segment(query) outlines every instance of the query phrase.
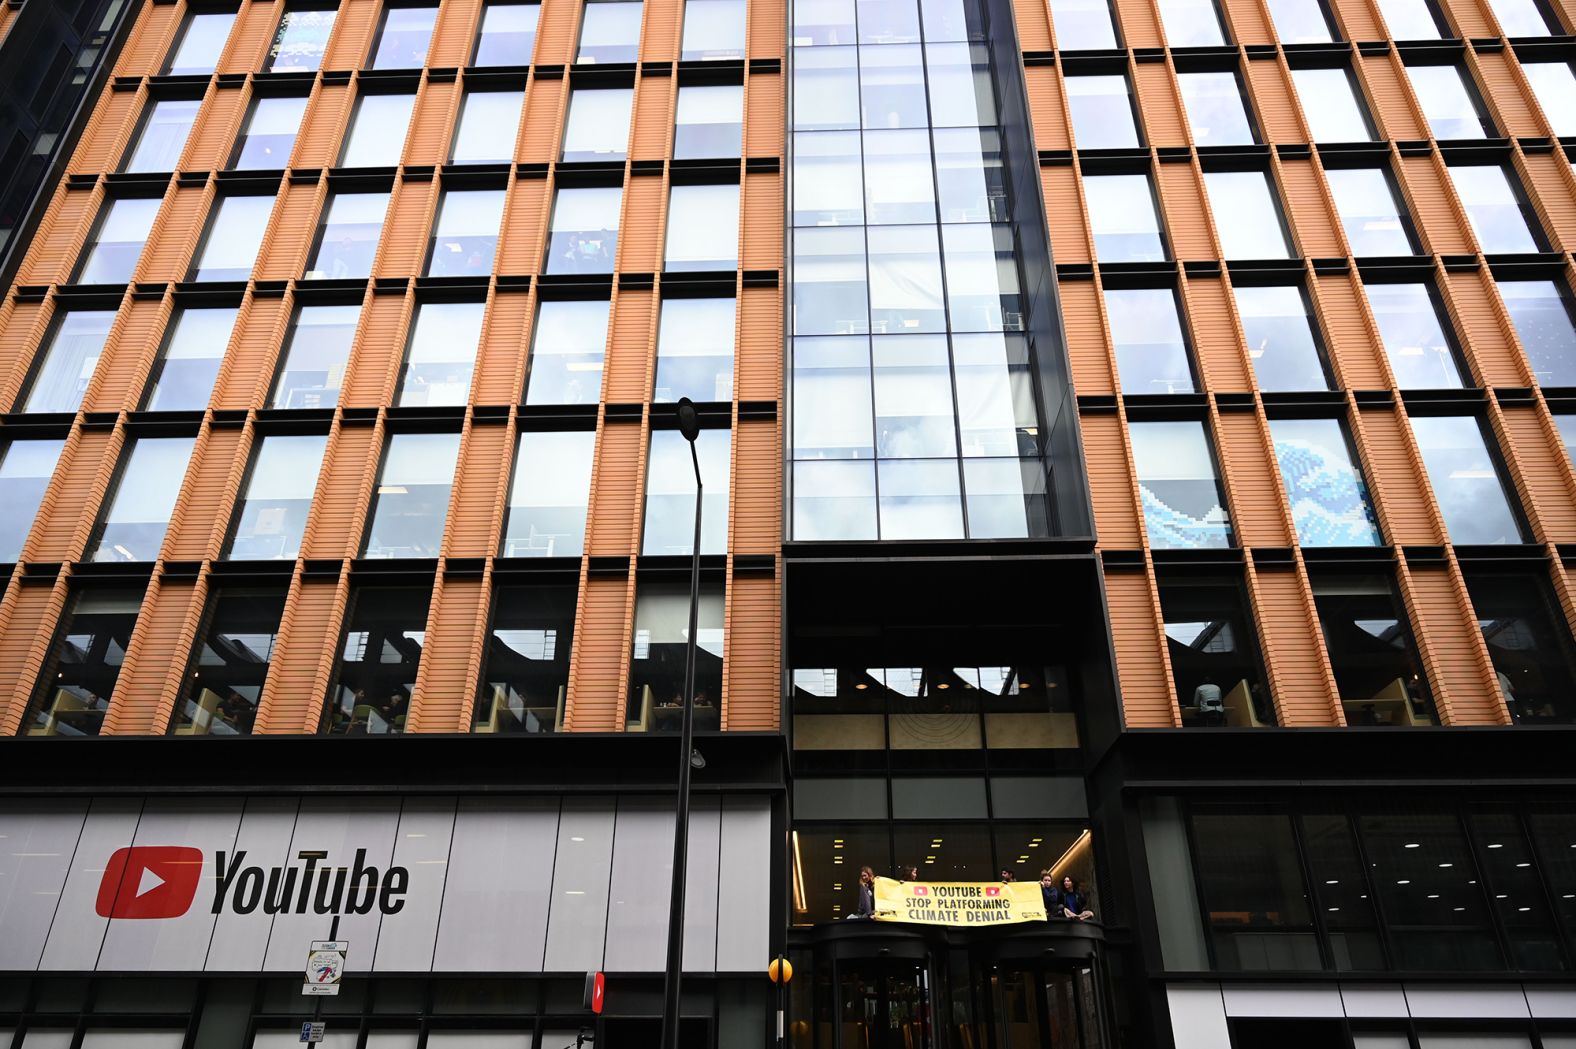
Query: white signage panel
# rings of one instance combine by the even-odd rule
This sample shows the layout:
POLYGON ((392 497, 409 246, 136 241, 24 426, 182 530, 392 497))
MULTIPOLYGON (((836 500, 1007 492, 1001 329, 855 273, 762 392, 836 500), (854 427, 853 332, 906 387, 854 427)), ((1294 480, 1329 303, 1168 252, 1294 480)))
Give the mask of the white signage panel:
POLYGON ((30 811, 0 813, 0 931, 0 970, 33 970, 38 966, 56 911, 59 895, 78 842, 89 805, 84 801, 61 804, 45 803, 30 811))

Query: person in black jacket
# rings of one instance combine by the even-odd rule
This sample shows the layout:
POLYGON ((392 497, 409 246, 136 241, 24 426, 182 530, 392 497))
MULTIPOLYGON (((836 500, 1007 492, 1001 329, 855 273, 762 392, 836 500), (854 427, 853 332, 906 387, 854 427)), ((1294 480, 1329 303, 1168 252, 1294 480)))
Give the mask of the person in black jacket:
POLYGON ((1070 874, 1063 877, 1060 890, 1061 912, 1062 916, 1068 919, 1082 921, 1092 919, 1095 913, 1088 908, 1086 898, 1079 890, 1077 881, 1070 874))
POLYGON ((1049 868, 1041 871, 1040 885, 1045 914, 1048 920, 1062 918, 1062 912, 1060 892, 1055 883, 1053 871, 1049 868))
POLYGON ((864 865, 860 870, 858 904, 855 917, 863 919, 874 919, 874 877, 873 868, 864 865))

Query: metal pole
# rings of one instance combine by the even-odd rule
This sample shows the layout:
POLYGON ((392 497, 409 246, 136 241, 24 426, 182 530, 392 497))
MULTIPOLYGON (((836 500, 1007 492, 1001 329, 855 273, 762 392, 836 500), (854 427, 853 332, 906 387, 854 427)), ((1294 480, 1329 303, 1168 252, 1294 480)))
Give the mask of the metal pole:
POLYGON ((662 1049, 678 1049, 679 1039, 684 912, 685 908, 688 826, 689 817, 694 695, 696 670, 703 487, 695 444, 692 439, 689 443, 696 482, 695 523, 691 562, 689 624, 687 639, 681 729, 673 864, 664 993, 662 1049))

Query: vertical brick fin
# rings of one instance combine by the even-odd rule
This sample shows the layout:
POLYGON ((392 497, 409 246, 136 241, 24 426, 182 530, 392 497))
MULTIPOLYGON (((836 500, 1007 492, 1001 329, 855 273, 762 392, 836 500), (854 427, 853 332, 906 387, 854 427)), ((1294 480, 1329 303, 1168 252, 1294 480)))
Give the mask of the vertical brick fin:
POLYGON ((69 174, 94 174, 111 172, 117 167, 147 98, 146 89, 134 91, 105 92, 87 124, 68 168, 69 174))
POLYGON ((1153 48, 1163 46, 1157 10, 1152 0, 1115 0, 1115 6, 1120 28, 1121 39, 1128 48, 1153 48))
POLYGON ((1436 707, 1446 725, 1488 725, 1509 723, 1509 712, 1501 696, 1482 635, 1457 569, 1453 563, 1445 567, 1408 567, 1399 574, 1399 582, 1436 707))
POLYGON ((1576 491, 1563 449, 1538 407, 1508 407, 1489 416, 1516 481, 1522 503, 1528 509, 1539 542, 1576 543, 1576 491))
POLYGON ((1219 258, 1220 254, 1214 243, 1210 217, 1199 175, 1192 165, 1173 163, 1159 165, 1157 184, 1173 255, 1177 258, 1187 260, 1219 258))
POLYGON ((1323 327, 1323 340, 1337 377, 1337 385, 1349 389, 1382 389, 1390 386, 1382 349, 1368 319, 1367 307, 1355 275, 1315 277, 1310 283, 1311 298, 1323 327))
POLYGON ((632 617, 633 582, 624 576, 599 576, 588 576, 582 585, 575 631, 566 704, 566 729, 570 731, 615 731, 622 728, 625 699, 623 683, 627 680, 628 642, 632 617))
POLYGON ((1434 511, 1431 493, 1422 465, 1413 452, 1407 421, 1390 409, 1362 411, 1358 416, 1365 455, 1364 474, 1370 480, 1369 491, 1389 542, 1398 545, 1432 545, 1444 542, 1443 530, 1434 511))
POLYGON ((1041 168, 1041 180, 1046 206, 1054 258, 1058 264, 1090 262, 1092 257, 1091 241, 1081 197, 1077 171, 1071 166, 1047 166, 1041 168))
POLYGON ((548 183, 544 178, 522 178, 516 180, 509 194, 496 264, 497 273, 504 275, 535 275, 539 270, 543 254, 542 235, 547 217, 544 212, 548 183))
POLYGON ((434 30, 428 63, 435 68, 458 68, 469 64, 474 49, 482 0, 445 0, 440 7, 434 30))
POLYGON ((572 61, 575 50, 582 4, 576 0, 546 0, 542 3, 537 32, 535 65, 567 65, 572 61))
POLYGON ((1100 547, 1108 549, 1133 549, 1141 546, 1142 524, 1139 517, 1135 488, 1127 452, 1124 420, 1113 414, 1085 414, 1079 418, 1100 547))
POLYGON ((276 0, 272 3, 253 1, 242 6, 232 30, 229 43, 218 65, 219 73, 248 73, 260 70, 267 51, 273 40, 285 7, 284 0, 276 0))
POLYGON ((210 184, 199 187, 177 187, 165 197, 136 271, 136 280, 150 282, 181 281, 185 279, 188 268, 206 223, 217 206, 210 184))
POLYGON ((650 398, 652 378, 651 365, 654 355, 654 337, 657 305, 653 291, 620 290, 616 297, 610 324, 611 336, 606 357, 605 391, 608 403, 640 404, 650 398))
POLYGON ((402 180, 396 184, 390 203, 374 268, 376 277, 405 277, 418 275, 425 259, 437 188, 435 181, 416 181, 402 180))
POLYGON ((746 112, 745 123, 746 155, 750 157, 781 156, 784 151, 785 123, 784 119, 785 85, 781 74, 755 73, 746 78, 746 112))
POLYGON ((414 300, 407 295, 372 295, 363 307, 361 321, 345 374, 341 402, 347 407, 375 407, 390 403, 399 366, 403 359, 414 300))
POLYGON ((351 96, 349 86, 340 84, 329 85, 319 81, 314 91, 301 125, 295 145, 292 166, 297 169, 313 169, 335 166, 340 149, 342 132, 347 121, 351 96))
POLYGON ((1298 101, 1285 69, 1278 61, 1248 61, 1247 66, 1247 87, 1253 101, 1261 134, 1268 142, 1305 142, 1310 136, 1304 129, 1298 101))
POLYGON ((157 75, 179 26, 183 5, 144 4, 136 20, 123 50, 115 66, 114 77, 136 77, 157 75))
POLYGON ((493 424, 472 424, 465 434, 453 493, 445 527, 445 555, 451 557, 484 558, 496 552, 513 452, 512 434, 508 426, 493 424))
POLYGON ((219 540, 228 525, 229 517, 239 493, 239 486, 250 444, 250 435, 234 428, 216 429, 209 428, 199 441, 192 457, 192 463, 176 505, 164 547, 165 559, 177 561, 191 561, 218 557, 219 540))
POLYGON ((1533 154, 1517 152, 1513 158, 1522 182, 1540 222, 1557 250, 1569 251, 1576 247, 1576 173, 1561 154, 1533 154))
POLYGON ((339 559, 357 556, 367 502, 362 492, 370 494, 378 465, 381 432, 375 427, 341 427, 331 435, 321 470, 303 543, 303 555, 309 558, 339 559))
POLYGON ((44 302, 24 302, 11 298, 0 305, 0 406, 12 411, 32 365, 35 354, 41 346, 51 318, 51 312, 44 302))
POLYGON ((1168 728, 1181 726, 1180 714, 1174 694, 1168 654, 1166 650, 1157 592, 1151 577, 1143 571, 1111 571, 1104 574, 1104 588, 1118 679, 1120 702, 1125 726, 1129 728, 1168 728))
POLYGON ((1469 254, 1475 251, 1469 234, 1463 226, 1451 189, 1446 184, 1446 175, 1432 154, 1421 156, 1401 157, 1399 184, 1425 245, 1425 250, 1441 254, 1469 254))
POLYGON ((1247 391, 1253 388, 1249 361, 1246 357, 1230 291, 1222 279, 1187 279, 1182 286, 1193 345, 1206 388, 1213 392, 1226 391, 1247 391))
POLYGON ((1444 282, 1446 306, 1465 342, 1465 349, 1481 386, 1531 386, 1533 377, 1514 333, 1501 311, 1497 290, 1490 287, 1493 277, 1487 270, 1479 272, 1448 273, 1444 282))
POLYGON ((326 70, 360 69, 369 61, 372 37, 377 24, 380 3, 376 0, 341 0, 335 20, 333 31, 325 51, 322 68, 326 70))
POLYGON ((193 649, 207 587, 205 583, 156 579, 149 589, 141 607, 102 730, 104 735, 143 735, 164 733, 193 649))
POLYGON ((1134 79, 1140 113, 1149 144, 1160 147, 1187 145, 1190 141, 1188 128, 1172 74, 1168 66, 1158 63, 1142 63, 1134 67, 1135 75, 1134 79))
POLYGON ((757 287, 745 287, 742 291, 738 313, 736 351, 737 398, 741 400, 781 400, 783 395, 783 320, 781 290, 757 287))
POLYGON ((783 177, 776 173, 752 173, 745 176, 741 197, 741 235, 740 267, 746 270, 778 270, 784 267, 784 216, 783 177))
POLYGON ((338 582, 303 581, 298 577, 288 596, 254 728, 256 734, 296 734, 316 732, 321 721, 333 662, 343 642, 342 629, 344 609, 348 594, 348 582, 343 578, 338 582))
POLYGON ((472 389, 472 403, 482 405, 506 405, 518 402, 522 388, 527 344, 525 338, 530 322, 532 299, 528 293, 498 291, 494 294, 485 319, 476 371, 472 389))
MULTIPOLYGON (((404 164, 409 165, 435 165, 446 162, 450 156, 449 135, 457 120, 458 94, 455 82, 438 82, 428 79, 423 82, 414 106, 414 111, 405 146, 404 164)), ((505 132, 500 128, 500 136, 505 132)))
POLYGON ((477 684, 470 669, 484 642, 487 610, 487 592, 483 580, 472 578, 442 578, 431 602, 415 692, 412 698, 407 732, 447 733, 468 731, 477 684))
POLYGON ((1254 413, 1230 412, 1218 415, 1217 443, 1225 483, 1231 498, 1231 519, 1239 543, 1246 546, 1287 546, 1291 544, 1281 482, 1274 465, 1274 453, 1258 416, 1254 413))
POLYGON ((1063 97, 1064 92, 1058 69, 1053 66, 1036 65, 1025 67, 1024 72, 1035 147, 1039 150, 1067 150, 1071 144, 1063 97))
POLYGON ((53 585, 23 585, 14 578, 6 591, 4 603, 0 608, 0 734, 10 736, 17 734, 39 675, 67 595, 67 580, 63 576, 53 585))
POLYGON ((196 120, 180 164, 184 171, 204 171, 224 168, 232 147, 233 140, 246 110, 247 93, 241 88, 210 90, 209 95, 196 120))
POLYGON ((604 422, 597 447, 588 518, 588 553, 593 556, 627 556, 634 552, 642 493, 643 432, 641 426, 628 422, 604 422))
POLYGON ((1229 38, 1236 43, 1245 45, 1272 44, 1276 41, 1272 30, 1266 19, 1260 0, 1224 0, 1223 5, 1229 28, 1229 38))
POLYGON ((721 710, 722 728, 726 731, 777 731, 780 724, 781 698, 781 679, 779 649, 780 596, 776 574, 747 573, 733 575, 728 588, 724 632, 726 653, 721 710))
POLYGON ((307 257, 316 229, 320 204, 326 193, 326 184, 286 184, 282 186, 279 199, 276 203, 265 242, 269 246, 263 251, 255 273, 258 280, 283 280, 300 277, 305 271, 307 257))
POLYGON ((1250 570, 1248 576, 1270 687, 1280 725, 1287 727, 1330 726, 1344 723, 1334 680, 1320 642, 1321 632, 1306 582, 1296 570, 1250 570))
POLYGON ((748 57, 753 58, 785 58, 785 20, 781 6, 764 0, 756 0, 747 4, 748 32, 748 57))
POLYGON ((242 409, 263 406, 275 372, 275 364, 292 310, 284 298, 251 298, 244 302, 238 316, 230 347, 216 380, 214 405, 218 409, 242 409))
POLYGON ((1371 0, 1331 0, 1339 30, 1340 38, 1349 41, 1364 42, 1384 39, 1389 35, 1379 26, 1371 0))
POLYGON ((37 229, 16 278, 17 285, 36 285, 58 283, 66 281, 79 256, 91 225, 103 202, 102 189, 97 186, 90 190, 68 190, 63 184, 57 191, 37 229))
POLYGON ((123 440, 123 432, 76 429, 68 440, 46 491, 29 540, 24 546, 21 561, 56 562, 70 560, 80 555, 80 546, 92 524, 111 477, 123 440))
POLYGON ((546 164, 559 158, 559 135, 562 128, 562 110, 567 104, 567 79, 545 80, 532 78, 525 102, 523 131, 519 139, 517 160, 526 163, 546 164))
MULTIPOLYGON (((620 221, 618 251, 620 272, 651 273, 661 269, 662 223, 666 206, 667 183, 665 178, 654 176, 633 176, 626 181, 623 199, 623 213, 620 221)), ((741 193, 741 214, 744 209, 741 193)))
POLYGON ((738 554, 776 554, 782 543, 783 472, 781 438, 776 421, 749 420, 738 423, 734 436, 732 454, 733 459, 730 498, 730 531, 728 549, 738 554))
POLYGON ((1114 393, 1117 385, 1109 347, 1100 290, 1091 280, 1061 280, 1059 284, 1063 329, 1068 351, 1074 388, 1079 395, 1108 395, 1114 393))
POLYGON ((1534 103, 1518 71, 1512 68, 1513 60, 1508 53, 1477 52, 1468 50, 1467 62, 1476 66, 1477 75, 1492 110, 1496 126, 1501 134, 1511 137, 1537 136, 1542 134, 1543 126, 1534 109, 1534 103))
MULTIPOLYGON (((634 105, 635 109, 629 152, 631 159, 638 161, 666 159, 668 153, 669 133, 673 125, 673 92, 677 83, 674 77, 642 77, 637 80, 634 105)), ((754 113, 750 111, 748 119, 753 119, 754 113)), ((749 155, 757 155, 751 149, 749 155)), ((753 88, 753 78, 749 86, 753 88)))
POLYGON ((672 63, 678 56, 679 34, 685 9, 684 0, 644 0, 644 23, 639 52, 641 62, 672 63))
POLYGON ((1390 55, 1362 56, 1356 64, 1370 107, 1380 125, 1381 137, 1404 141, 1427 138, 1430 134, 1415 109, 1403 71, 1390 55))
POLYGON ((112 412, 135 409, 141 397, 148 372, 173 309, 172 300, 167 296, 158 300, 132 300, 119 312, 83 398, 83 410, 112 412))
POLYGON ((1482 9, 1484 0, 1441 0, 1440 6, 1444 8, 1447 18, 1463 38, 1481 38, 1501 35, 1491 23, 1482 9))
POLYGON ((1014 0, 1013 8, 1020 48, 1025 52, 1048 51, 1052 49, 1052 40, 1046 5, 1038 0, 1014 0))
POLYGON ((1344 254, 1337 219, 1326 195, 1323 181, 1310 161, 1288 161, 1279 163, 1280 180, 1297 242, 1305 257, 1326 258, 1344 254))

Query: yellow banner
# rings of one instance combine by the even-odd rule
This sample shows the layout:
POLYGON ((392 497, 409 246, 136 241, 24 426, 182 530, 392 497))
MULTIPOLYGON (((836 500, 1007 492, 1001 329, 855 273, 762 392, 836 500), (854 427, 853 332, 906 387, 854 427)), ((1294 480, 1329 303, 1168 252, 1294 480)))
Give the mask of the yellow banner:
POLYGON ((1047 920, 1039 883, 902 882, 879 876, 875 880, 875 919, 881 921, 949 926, 975 926, 1047 920))

